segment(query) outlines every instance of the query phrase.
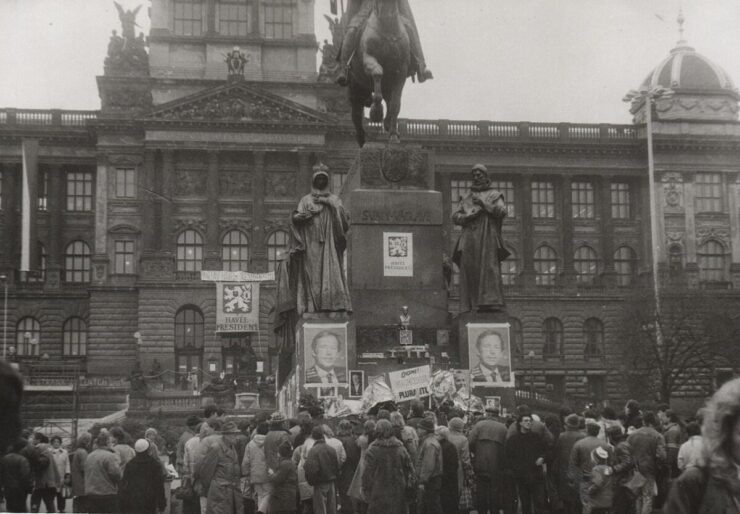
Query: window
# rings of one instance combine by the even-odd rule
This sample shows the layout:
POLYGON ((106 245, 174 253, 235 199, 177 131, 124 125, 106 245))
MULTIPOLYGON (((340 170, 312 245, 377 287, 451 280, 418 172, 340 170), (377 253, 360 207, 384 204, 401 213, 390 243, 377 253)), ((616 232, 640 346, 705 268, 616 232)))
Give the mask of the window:
POLYGON ((40 335, 41 337, 40 323, 34 317, 25 317, 20 320, 16 326, 16 351, 18 356, 37 356, 41 353, 39 351, 40 335))
POLYGON ((512 181, 491 181, 491 187, 497 190, 503 194, 508 216, 513 218, 515 215, 515 197, 514 186, 512 181))
POLYGON ((520 320, 516 318, 510 318, 512 351, 513 351, 514 355, 521 357, 524 353, 523 338, 523 331, 522 324, 520 320))
POLYGON ((245 374, 256 371, 256 357, 251 347, 251 335, 248 333, 221 334, 222 348, 221 346, 222 358, 222 368, 225 373, 230 374, 245 374))
POLYGON ((38 192, 38 210, 46 211, 48 206, 48 172, 39 172, 38 192))
POLYGON ((611 215, 613 219, 631 219, 631 207, 630 188, 628 183, 611 183, 610 187, 611 191, 611 215))
POLYGON ((278 262, 284 258, 288 248, 288 233, 282 230, 277 230, 270 235, 267 242, 268 264, 268 271, 276 271, 278 262))
POLYGON ((87 212, 92 211, 93 194, 92 173, 86 172, 67 172, 66 177, 66 185, 67 183, 66 194, 67 201, 66 208, 67 211, 74 211, 87 212))
POLYGON ((203 23, 203 8, 201 0, 174 0, 174 31, 176 35, 197 36, 202 35, 203 23))
POLYGON ((63 324, 63 355, 66 357, 77 357, 86 355, 87 331, 87 325, 84 320, 78 317, 71 317, 63 324))
POLYGON ((549 182, 534 181, 531 186, 532 204, 532 216, 535 218, 555 218, 555 193, 553 183, 549 182))
POLYGON ((723 245, 714 240, 709 240, 698 248, 697 254, 700 278, 701 282, 722 282, 726 281, 726 257, 723 245))
POLYGON ((546 393, 552 398, 558 401, 562 401, 565 395, 565 376, 561 375, 547 375, 545 378, 546 393))
POLYGON ((598 264, 596 252, 588 246, 582 246, 576 250, 574 257, 574 264, 577 275, 577 282, 580 284, 593 284, 596 277, 598 264))
POLYGON ((198 369, 202 369, 202 359, 204 343, 204 320, 202 312, 196 306, 185 306, 178 310, 175 316, 175 364, 177 372, 184 372, 191 371, 194 367, 198 369))
POLYGON ((250 2, 246 0, 220 0, 218 7, 218 31, 221 35, 238 36, 247 36, 249 29, 249 11, 251 8, 250 2))
POLYGON ((604 376, 598 375, 588 375, 586 382, 586 392, 588 399, 598 402, 604 401, 605 397, 605 387, 604 376))
POLYGON ((536 285, 549 286, 555 285, 555 282, 557 270, 557 257, 554 250, 548 246, 544 245, 536 249, 534 257, 534 263, 536 275, 535 279, 536 285))
POLYGON ((562 324, 558 318, 548 318, 544 320, 543 330, 545 340, 543 350, 543 355, 546 357, 558 357, 562 356, 563 328, 562 324))
POLYGON ((632 285, 635 279, 636 273, 636 261, 634 252, 630 247, 622 246, 615 251, 614 256, 614 263, 617 279, 617 286, 624 287, 632 285))
POLYGON ((516 283, 517 275, 517 258, 515 253, 511 250, 511 255, 501 263, 501 267, 502 281, 504 285, 513 285, 516 283))
POLYGON ((332 185, 332 192, 337 195, 340 193, 345 181, 347 174, 345 173, 331 173, 332 185))
POLYGON ((697 173, 695 182, 696 208, 696 212, 722 212, 722 178, 721 174, 715 173, 697 173))
POLYGON ((118 198, 136 198, 136 168, 116 168, 116 175, 115 196, 118 198))
POLYGON ((71 243, 66 247, 65 254, 65 282, 70 283, 86 283, 90 281, 91 260, 90 247, 83 241, 78 240, 71 243))
POLYGON ((598 318, 589 318, 584 322, 583 329, 585 345, 584 351, 585 357, 599 357, 603 356, 604 350, 604 329, 603 324, 598 318))
POLYGON ((116 240, 114 247, 114 274, 135 274, 134 263, 135 256, 134 249, 134 242, 126 240, 116 240))
POLYGON ((202 267, 203 251, 203 241, 201 235, 194 230, 189 229, 180 233, 177 239, 176 253, 177 263, 177 271, 200 271, 202 267))
POLYGON ((453 213, 456 210, 460 201, 465 198, 469 191, 472 186, 472 180, 451 180, 450 184, 451 194, 451 209, 453 213))
POLYGON ((289 39, 293 37, 293 14, 295 7, 295 2, 292 0, 263 0, 264 26, 264 37, 272 39, 289 39))
POLYGON ((222 269, 225 271, 248 271, 249 263, 249 244, 246 234, 239 230, 230 230, 224 237, 222 243, 222 269))
POLYGON ((571 182, 571 201, 572 217, 575 219, 589 219, 594 218, 594 196, 593 185, 588 182, 571 182))

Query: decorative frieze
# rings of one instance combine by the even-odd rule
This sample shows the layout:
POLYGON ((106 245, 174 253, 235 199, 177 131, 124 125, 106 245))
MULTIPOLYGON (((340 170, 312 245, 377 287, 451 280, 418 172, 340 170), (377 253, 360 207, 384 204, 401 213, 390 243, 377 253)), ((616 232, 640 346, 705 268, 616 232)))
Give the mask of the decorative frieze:
POLYGON ((221 171, 219 174, 219 194, 226 197, 245 196, 251 194, 252 186, 252 182, 251 177, 248 173, 236 171, 221 171))
POLYGON ((265 175, 265 193, 267 197, 276 198, 288 198, 293 199, 296 195, 296 178, 294 174, 284 173, 271 173, 265 175))
POLYGON ((175 173, 174 191, 176 196, 203 196, 206 192, 206 185, 207 175, 203 172, 192 170, 177 170, 175 173))

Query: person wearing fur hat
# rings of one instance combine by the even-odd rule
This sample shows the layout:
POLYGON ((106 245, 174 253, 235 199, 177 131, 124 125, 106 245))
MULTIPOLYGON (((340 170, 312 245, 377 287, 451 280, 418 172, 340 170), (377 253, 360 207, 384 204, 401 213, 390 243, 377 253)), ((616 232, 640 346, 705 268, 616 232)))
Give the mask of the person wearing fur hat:
POLYGON ((434 423, 430 418, 424 417, 419 422, 416 428, 420 443, 416 462, 417 482, 418 514, 441 514, 442 510, 440 493, 443 471, 442 450, 439 442, 436 438, 434 432, 435 428, 434 423))
POLYGON ((578 491, 569 475, 570 456, 574 445, 586 436, 580 429, 580 420, 578 414, 570 414, 565 417, 565 429, 559 436, 555 444, 553 453, 554 457, 552 473, 554 473, 559 497, 563 503, 563 507, 565 514, 578 514, 581 510, 581 504, 578 491))
POLYGON ((120 504, 123 513, 140 514, 152 514, 163 511, 167 503, 164 493, 164 477, 161 470, 161 463, 152 457, 148 452, 150 445, 149 441, 145 439, 138 439, 134 445, 135 455, 125 466, 122 480, 119 487, 120 504))
POLYGON ((321 163, 314 167, 311 192, 302 197, 291 217, 290 234, 290 250, 291 264, 295 264, 299 274, 296 282, 297 296, 297 314, 326 311, 337 312, 352 310, 349 293, 343 267, 343 255, 347 244, 346 235, 350 226, 349 217, 338 196, 330 191, 328 168, 321 163))

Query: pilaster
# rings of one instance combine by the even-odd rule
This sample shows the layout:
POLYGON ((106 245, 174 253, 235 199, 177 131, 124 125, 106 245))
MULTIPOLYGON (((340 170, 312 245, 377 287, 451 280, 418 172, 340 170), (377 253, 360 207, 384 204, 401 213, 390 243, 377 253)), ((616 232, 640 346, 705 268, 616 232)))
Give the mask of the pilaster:
POLYGON ((532 203, 531 177, 527 176, 520 181, 517 189, 520 195, 521 214, 522 224, 522 261, 523 265, 522 274, 522 279, 526 288, 535 288, 535 278, 533 236, 532 203))
POLYGON ((611 179, 608 177, 599 177, 596 179, 597 191, 596 200, 599 206, 600 219, 599 228, 601 235, 601 253, 604 266, 602 277, 603 284, 607 286, 612 286, 616 284, 616 272, 614 266, 614 238, 613 221, 611 218, 611 179))
POLYGON ((62 243, 61 238, 64 227, 64 221, 62 205, 63 191, 62 186, 63 182, 62 177, 63 170, 61 166, 57 164, 48 165, 48 189, 47 194, 48 200, 47 207, 49 214, 49 237, 47 241, 47 261, 45 282, 44 287, 47 289, 58 289, 61 282, 62 260, 62 243))
POLYGON ((141 226, 143 247, 143 254, 151 253, 157 250, 158 242, 156 241, 155 226, 154 222, 156 209, 155 200, 155 195, 148 191, 153 191, 155 186, 156 164, 156 154, 154 150, 147 149, 144 153, 143 164, 141 170, 140 182, 145 189, 143 196, 142 207, 142 218, 144 221, 141 226))
POLYGON ((740 206, 738 200, 738 195, 740 195, 740 173, 730 173, 727 177, 727 195, 730 224, 731 263, 730 272, 733 288, 740 288, 740 206))
POLYGON ((298 161, 299 165, 297 185, 297 191, 310 191, 311 189, 312 169, 310 163, 310 152, 302 151, 298 151, 298 161))
POLYGON ((159 249, 163 251, 170 252, 173 250, 174 240, 172 232, 172 211, 173 207, 172 203, 173 193, 174 159, 174 150, 163 150, 161 161, 161 178, 158 186, 163 199, 159 199, 160 210, 159 231, 159 249))
POLYGON ((211 150, 208 154, 207 188, 206 227, 206 241, 204 269, 209 270, 217 270, 221 269, 221 258, 219 250, 219 216, 218 191, 219 187, 218 168, 218 152, 211 150))
MULTIPOLYGON (((697 263, 696 229, 695 212, 695 189, 694 185, 695 177, 695 173, 691 172, 683 172, 684 188, 685 228, 686 263, 697 263)), ((665 252, 661 251, 661 261, 665 260, 665 252)), ((660 235, 665 233, 663 227, 661 227, 660 235)), ((661 221, 664 219, 661 212, 659 218, 661 221)))
POLYGON ((266 239, 267 235, 266 227, 264 198, 265 194, 265 160, 266 152, 257 150, 254 154, 253 197, 253 236, 252 238, 254 251, 253 252, 252 263, 256 272, 267 271, 266 239))
POLYGON ((96 180, 95 205, 95 232, 94 255, 92 259, 93 269, 92 278, 93 284, 100 285, 107 281, 109 261, 107 251, 108 213, 107 205, 108 201, 108 170, 107 165, 103 162, 99 162, 97 166, 96 180))
POLYGON ((562 255, 563 269, 561 273, 562 283, 566 287, 575 285, 576 279, 576 272, 574 266, 574 224, 572 214, 572 200, 571 191, 572 177, 569 175, 563 175, 559 184, 560 190, 561 207, 560 212, 562 236, 562 255))

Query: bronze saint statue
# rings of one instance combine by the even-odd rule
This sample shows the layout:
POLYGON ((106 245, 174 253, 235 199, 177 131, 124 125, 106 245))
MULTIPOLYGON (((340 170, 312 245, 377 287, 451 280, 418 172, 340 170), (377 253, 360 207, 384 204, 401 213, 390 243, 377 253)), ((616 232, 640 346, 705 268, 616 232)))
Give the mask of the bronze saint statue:
POLYGON ((477 164, 472 168, 473 185, 468 195, 460 201, 457 209, 452 216, 453 223, 462 226, 462 231, 453 254, 453 262, 460 268, 460 312, 505 311, 505 305, 500 263, 511 254, 503 244, 502 225, 507 213, 503 194, 492 187, 485 165, 477 164))
POLYGON ((329 179, 328 168, 322 164, 315 166, 312 181, 312 191, 301 199, 291 218, 290 260, 295 272, 295 289, 297 296, 297 312, 299 316, 305 312, 348 312, 352 310, 344 269, 343 257, 346 246, 346 234, 350 226, 348 214, 344 209, 340 199, 329 191, 329 179))
POLYGON ((432 78, 432 73, 427 69, 412 12, 407 0, 350 0, 347 13, 349 21, 340 52, 340 60, 344 70, 337 82, 349 85, 349 97, 358 145, 363 146, 365 142, 365 132, 363 126, 364 108, 370 105, 370 119, 374 122, 382 122, 392 144, 399 142, 397 127, 403 89, 407 77, 416 74, 420 82, 432 78), (387 115, 383 116, 383 101, 387 102, 387 115))

